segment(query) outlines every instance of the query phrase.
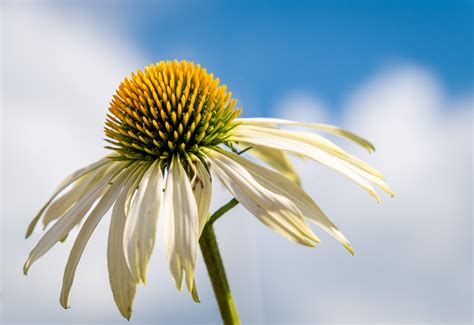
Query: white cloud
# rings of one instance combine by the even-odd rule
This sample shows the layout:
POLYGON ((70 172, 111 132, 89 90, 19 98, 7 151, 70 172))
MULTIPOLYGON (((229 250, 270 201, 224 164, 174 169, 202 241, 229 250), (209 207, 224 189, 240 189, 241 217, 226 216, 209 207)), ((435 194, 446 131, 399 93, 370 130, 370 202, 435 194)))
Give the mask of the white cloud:
MULTIPOLYGON (((100 126, 105 114, 110 95, 124 74, 128 73, 140 59, 140 55, 121 45, 118 40, 100 31, 94 22, 83 16, 59 12, 44 4, 3 4, 2 13, 4 30, 2 36, 2 79, 9 81, 2 85, 2 125, 4 136, 2 143, 3 204, 2 209, 2 240, 5 245, 2 258, 3 272, 3 318, 7 321, 67 321, 69 316, 58 308, 57 297, 65 261, 71 242, 53 251, 50 261, 46 260, 33 270, 28 278, 21 275, 21 267, 25 257, 38 237, 28 241, 22 239, 25 227, 57 182, 73 170, 103 155, 102 143, 96 140, 103 138, 100 126)), ((102 306, 109 302, 108 295, 90 294, 92 288, 103 288, 91 267, 87 270, 89 290, 82 290, 82 298, 89 312, 103 314, 102 306)))
POLYGON ((278 102, 274 110, 275 114, 284 117, 295 118, 309 122, 316 122, 329 119, 329 111, 326 104, 318 97, 301 91, 295 91, 288 94, 278 102))
MULTIPOLYGON (((294 275, 300 267, 312 269, 308 277, 292 277, 292 285, 301 289, 292 293, 301 297, 301 304, 288 314, 277 314, 271 320, 292 320, 296 313, 302 321, 317 319, 323 322, 444 322, 469 321, 471 317, 472 297, 472 128, 473 97, 448 99, 436 78, 426 70, 413 66, 398 66, 373 76, 349 97, 343 111, 342 122, 346 128, 353 130, 373 141, 378 151, 370 157, 360 150, 357 155, 366 158, 382 171, 397 194, 395 199, 386 198, 380 207, 364 193, 341 177, 307 162, 296 162, 302 173, 303 185, 337 223, 352 241, 357 252, 354 258, 348 256, 329 238, 321 244, 319 254, 309 254, 294 264, 294 275)), ((288 283, 279 284, 275 276, 266 281, 264 291, 272 291, 271 295, 284 297, 274 304, 275 310, 284 309, 288 290, 288 283)), ((294 250, 265 237, 268 250, 263 252, 267 258, 261 262, 270 267, 280 259, 283 264, 286 259, 268 255, 272 249, 285 256, 294 250)), ((359 149, 345 145, 354 151, 359 149)))

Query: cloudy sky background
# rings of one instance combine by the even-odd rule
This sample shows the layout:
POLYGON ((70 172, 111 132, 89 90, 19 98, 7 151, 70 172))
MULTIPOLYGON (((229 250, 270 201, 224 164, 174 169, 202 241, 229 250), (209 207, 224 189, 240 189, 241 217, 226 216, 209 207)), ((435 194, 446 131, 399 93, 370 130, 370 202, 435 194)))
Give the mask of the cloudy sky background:
MULTIPOLYGON (((270 231, 239 206, 216 224, 216 230, 237 306, 243 323, 369 323, 472 323, 472 152, 473 66, 472 3, 457 1, 409 2, 364 2, 355 8, 353 2, 277 4, 263 2, 243 5, 207 2, 201 6, 191 2, 167 3, 145 2, 135 5, 119 2, 76 2, 72 5, 2 2, 2 95, 1 282, 1 320, 5 323, 127 323, 116 310, 108 284, 106 261, 107 218, 99 225, 82 257, 71 294, 71 309, 64 311, 58 301, 64 267, 73 241, 58 245, 33 266, 26 278, 21 269, 28 253, 42 234, 39 228, 29 240, 22 239, 27 225, 59 181, 74 170, 105 155, 102 127, 108 102, 121 79, 135 69, 163 59, 190 59, 205 66, 227 84, 244 108, 245 116, 277 116, 299 120, 335 123, 373 140, 378 150, 373 156, 348 143, 338 142, 382 171, 398 196, 377 205, 368 195, 339 175, 310 162, 295 161, 302 175, 304 187, 353 243, 357 256, 351 257, 340 245, 316 229, 323 242, 315 249, 300 247, 270 231)), ((219 316, 205 268, 200 259, 196 279, 202 303, 195 305, 187 294, 176 291, 166 265, 160 238, 149 268, 149 283, 139 288, 131 323, 219 323, 219 316)), ((216 184, 214 210, 230 197, 216 184)))

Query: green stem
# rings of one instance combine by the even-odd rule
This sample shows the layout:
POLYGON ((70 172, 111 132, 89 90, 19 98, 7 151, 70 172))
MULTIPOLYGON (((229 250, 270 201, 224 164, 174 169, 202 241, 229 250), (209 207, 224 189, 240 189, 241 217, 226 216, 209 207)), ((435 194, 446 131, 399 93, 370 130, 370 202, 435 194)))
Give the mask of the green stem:
POLYGON ((213 228, 213 222, 223 214, 229 210, 238 203, 235 199, 235 202, 231 201, 213 214, 209 220, 203 231, 199 241, 201 250, 209 275, 224 324, 240 324, 237 312, 227 279, 224 267, 213 228))
POLYGON ((234 198, 220 208, 215 212, 214 212, 210 218, 209 217, 208 224, 212 225, 216 220, 239 203, 235 198, 234 198))

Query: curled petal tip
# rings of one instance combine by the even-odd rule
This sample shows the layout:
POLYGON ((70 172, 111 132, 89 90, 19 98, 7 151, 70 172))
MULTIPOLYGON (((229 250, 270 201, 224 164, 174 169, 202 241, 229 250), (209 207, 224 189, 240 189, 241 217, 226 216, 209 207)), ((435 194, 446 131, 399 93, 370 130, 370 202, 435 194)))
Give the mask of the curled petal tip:
POLYGON ((128 320, 126 321, 130 321, 131 317, 132 311, 133 310, 129 309, 128 310, 122 313, 121 313, 124 318, 128 320))
POLYGON ((68 296, 64 296, 64 293, 62 292, 59 300, 61 305, 64 309, 68 309, 72 307, 69 304, 69 298, 68 296))
POLYGON ((316 244, 308 240, 305 239, 297 242, 305 246, 313 248, 314 247, 316 247, 316 244))
POLYGON ((389 195, 390 195, 391 198, 395 197, 395 194, 393 190, 387 185, 386 188, 382 189, 389 195))
POLYGON ((355 254, 355 253, 352 246, 349 244, 343 244, 345 248, 349 251, 349 252, 353 257, 355 254))
POLYGON ((375 146, 372 143, 365 139, 361 138, 360 137, 361 143, 369 153, 370 154, 374 153, 376 150, 375 146))
POLYGON ((195 286, 191 292, 192 298, 195 303, 200 303, 200 301, 196 288, 195 290, 195 286))
POLYGON ((310 241, 311 246, 314 247, 321 242, 319 238, 312 232, 308 232, 307 237, 308 239, 312 241, 311 243, 310 241), (315 244, 313 243, 317 243, 315 244))
POLYGON ((378 204, 381 204, 381 200, 379 196, 375 194, 376 195, 372 195, 378 204))
POLYGON ((28 271, 31 265, 30 264, 30 259, 28 259, 25 263, 23 267, 23 271, 24 275, 27 275, 28 273, 28 271))
POLYGON ((175 284, 178 291, 181 292, 182 292, 183 288, 182 287, 182 283, 180 283, 176 282, 175 284))
POLYGON ((200 299, 199 298, 195 281, 195 279, 193 279, 193 284, 191 289, 190 290, 190 291, 192 298, 195 303, 200 303, 200 299))
POLYGON ((143 274, 139 275, 139 277, 137 283, 138 284, 142 283, 145 286, 147 283, 146 275, 143 274))

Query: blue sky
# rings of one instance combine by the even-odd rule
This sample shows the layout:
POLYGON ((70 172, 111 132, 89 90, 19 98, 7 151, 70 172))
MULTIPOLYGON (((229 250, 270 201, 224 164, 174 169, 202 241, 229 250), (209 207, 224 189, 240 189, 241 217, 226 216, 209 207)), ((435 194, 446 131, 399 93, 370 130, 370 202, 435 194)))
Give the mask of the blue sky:
POLYGON ((223 2, 204 1, 158 2, 141 2, 93 8, 104 25, 108 23, 104 16, 117 15, 126 22, 125 33, 145 54, 149 62, 175 58, 195 60, 217 74, 235 93, 245 107, 247 113, 268 115, 283 92, 293 89, 305 90, 323 97, 334 110, 339 110, 346 95, 369 74, 383 67, 404 63, 421 64, 430 69, 444 82, 449 92, 455 95, 473 90, 473 9, 471 1, 434 1, 277 1, 223 2))

